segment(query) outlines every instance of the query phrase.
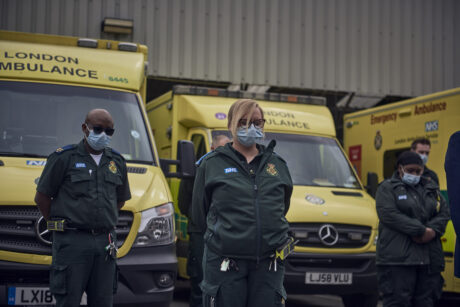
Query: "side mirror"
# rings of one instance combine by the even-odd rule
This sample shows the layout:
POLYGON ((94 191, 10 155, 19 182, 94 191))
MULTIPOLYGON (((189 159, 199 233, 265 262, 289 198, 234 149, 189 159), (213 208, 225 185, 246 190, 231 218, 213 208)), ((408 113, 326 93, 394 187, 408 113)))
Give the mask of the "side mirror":
POLYGON ((194 178, 196 169, 195 165, 195 161, 194 146, 192 142, 185 140, 179 140, 177 146, 177 160, 164 159, 160 159, 160 166, 166 178, 174 177, 179 178, 194 178), (171 165, 177 165, 177 172, 171 172, 170 170, 171 165))
POLYGON ((194 146, 191 141, 183 140, 179 140, 177 146, 177 159, 179 160, 178 171, 181 175, 181 178, 195 178, 196 168, 195 163, 196 159, 194 151, 194 146))
POLYGON ((377 190, 378 184, 378 177, 376 173, 372 172, 368 172, 367 177, 367 184, 366 189, 368 193, 369 194, 374 198, 375 198, 377 190))

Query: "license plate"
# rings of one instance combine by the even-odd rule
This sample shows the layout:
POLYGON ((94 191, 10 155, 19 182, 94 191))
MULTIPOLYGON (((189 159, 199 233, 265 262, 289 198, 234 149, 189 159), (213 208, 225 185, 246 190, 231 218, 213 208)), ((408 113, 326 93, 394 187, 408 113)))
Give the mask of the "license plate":
MULTIPOLYGON (((56 302, 48 287, 8 287, 8 305, 55 305, 56 302)), ((82 299, 80 305, 87 305, 87 298, 86 293, 83 293, 82 299)))
POLYGON ((306 274, 305 283, 308 284, 327 284, 331 285, 352 284, 352 273, 342 273, 320 272, 307 272, 306 274))

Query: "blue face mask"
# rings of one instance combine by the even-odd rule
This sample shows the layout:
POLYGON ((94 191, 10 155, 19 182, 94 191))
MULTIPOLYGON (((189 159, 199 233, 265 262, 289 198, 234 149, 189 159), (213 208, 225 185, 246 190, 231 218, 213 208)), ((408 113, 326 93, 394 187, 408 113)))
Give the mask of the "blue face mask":
POLYGON ((409 185, 414 186, 418 184, 421 176, 411 175, 413 174, 404 173, 402 179, 403 182, 409 185))
POLYGON ((242 127, 238 128, 237 133, 237 138, 239 143, 246 147, 249 147, 256 143, 261 141, 264 135, 262 129, 262 128, 255 127, 252 123, 251 126, 246 129, 246 127, 242 127))
POLYGON ((109 145, 111 138, 110 136, 106 135, 105 131, 100 133, 101 134, 95 134, 93 130, 92 130, 87 127, 89 131, 89 135, 87 137, 85 134, 86 142, 87 140, 89 146, 96 151, 101 151, 109 145))

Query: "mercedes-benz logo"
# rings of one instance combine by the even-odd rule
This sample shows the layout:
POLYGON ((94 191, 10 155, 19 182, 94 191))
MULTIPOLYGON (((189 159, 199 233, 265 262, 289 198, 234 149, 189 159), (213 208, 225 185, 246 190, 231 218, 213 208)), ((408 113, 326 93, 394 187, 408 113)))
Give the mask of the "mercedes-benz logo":
POLYGON ((47 225, 46 221, 43 216, 40 215, 35 224, 35 229, 36 235, 39 241, 47 245, 52 245, 52 241, 51 232, 47 229, 47 225))
POLYGON ((338 232, 334 226, 330 224, 323 224, 325 225, 321 226, 318 232, 319 237, 322 243, 327 246, 332 246, 336 244, 338 242, 339 236, 338 232))

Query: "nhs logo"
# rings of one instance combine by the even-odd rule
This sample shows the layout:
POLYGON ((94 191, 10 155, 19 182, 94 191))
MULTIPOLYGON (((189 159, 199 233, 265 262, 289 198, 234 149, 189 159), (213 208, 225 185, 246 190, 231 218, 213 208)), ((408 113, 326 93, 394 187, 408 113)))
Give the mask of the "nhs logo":
POLYGON ((439 125, 438 120, 433 121, 427 122, 425 124, 425 132, 428 132, 437 131, 439 127, 438 127, 439 125))
POLYGON ((47 161, 31 160, 27 160, 26 163, 27 165, 40 166, 45 166, 46 162, 47 161))
POLYGON ((231 173, 236 173, 238 172, 237 168, 227 168, 224 170, 226 174, 231 173))

